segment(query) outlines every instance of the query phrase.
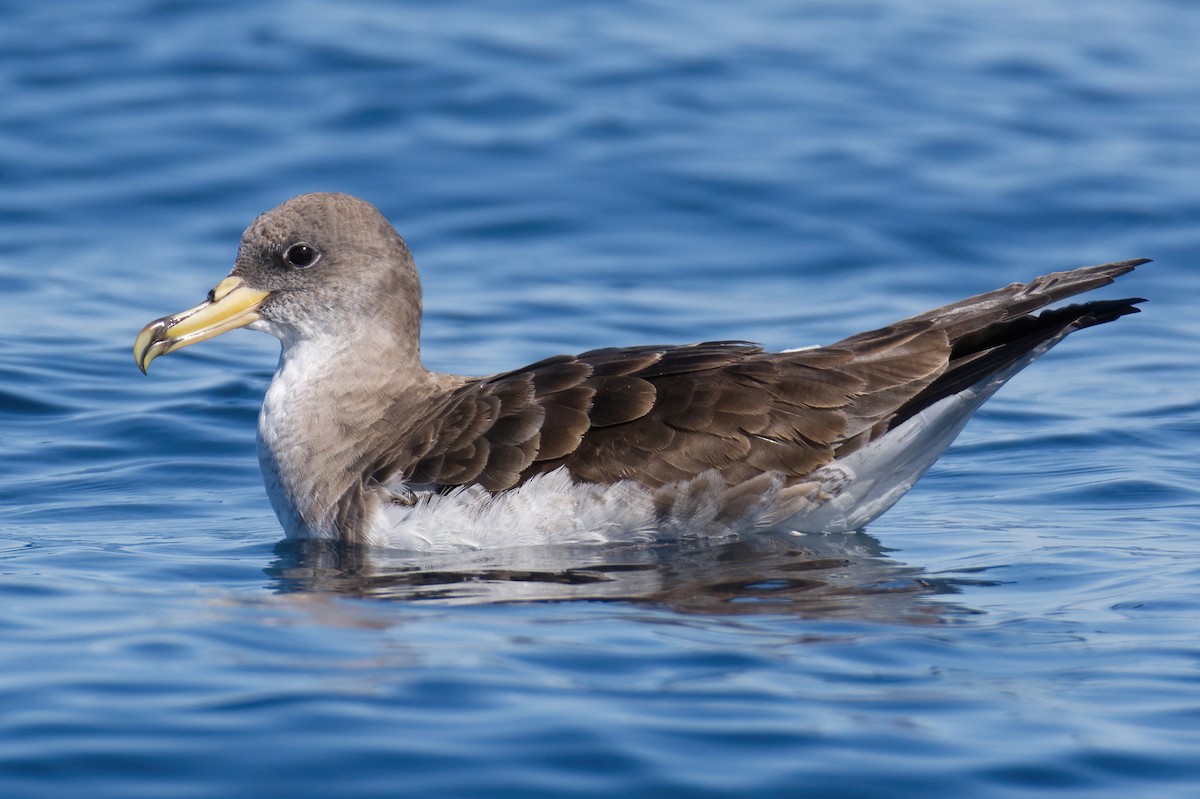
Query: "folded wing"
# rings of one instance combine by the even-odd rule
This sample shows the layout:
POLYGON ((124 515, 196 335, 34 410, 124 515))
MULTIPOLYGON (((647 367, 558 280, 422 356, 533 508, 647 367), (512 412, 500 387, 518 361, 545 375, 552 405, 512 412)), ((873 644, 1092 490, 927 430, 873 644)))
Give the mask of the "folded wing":
POLYGON ((612 348, 547 359, 515 371, 468 381, 417 419, 393 419, 398 436, 385 451, 374 455, 373 479, 443 487, 477 484, 490 491, 507 490, 538 474, 564 467, 578 480, 597 483, 631 480, 653 489, 715 471, 732 487, 765 473, 777 474, 788 484, 801 481, 814 470, 860 448, 932 404, 1020 361, 1023 356, 1074 329, 1102 323, 1136 311, 1137 299, 1094 302, 1034 313, 1052 302, 1102 286, 1145 261, 1137 260, 1060 272, 970 298, 822 348, 772 354, 747 342, 711 342, 682 346, 612 348))

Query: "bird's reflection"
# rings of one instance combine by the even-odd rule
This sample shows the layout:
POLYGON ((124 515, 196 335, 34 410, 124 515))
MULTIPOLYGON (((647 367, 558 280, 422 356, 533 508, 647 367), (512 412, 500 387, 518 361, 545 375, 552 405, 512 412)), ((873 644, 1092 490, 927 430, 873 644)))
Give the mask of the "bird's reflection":
POLYGON ((872 535, 863 534, 773 535, 718 543, 693 541, 635 545, 536 547, 443 554, 394 552, 319 541, 281 541, 276 548, 277 558, 267 570, 278 591, 349 595, 356 597, 449 603, 491 603, 567 600, 608 600, 653 605, 688 613, 778 613, 912 623, 936 623, 970 612, 940 597, 957 592, 965 580, 937 577, 888 557, 885 549, 872 535))

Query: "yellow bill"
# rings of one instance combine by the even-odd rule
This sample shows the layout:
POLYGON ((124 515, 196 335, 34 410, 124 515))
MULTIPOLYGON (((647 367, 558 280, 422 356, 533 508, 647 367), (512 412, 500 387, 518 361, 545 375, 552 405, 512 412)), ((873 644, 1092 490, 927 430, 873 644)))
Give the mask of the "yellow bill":
POLYGON ((256 309, 270 293, 246 287, 238 277, 226 277, 211 291, 208 300, 190 309, 150 322, 137 336, 134 346, 134 359, 143 374, 152 360, 159 356, 252 323, 260 318, 256 309))

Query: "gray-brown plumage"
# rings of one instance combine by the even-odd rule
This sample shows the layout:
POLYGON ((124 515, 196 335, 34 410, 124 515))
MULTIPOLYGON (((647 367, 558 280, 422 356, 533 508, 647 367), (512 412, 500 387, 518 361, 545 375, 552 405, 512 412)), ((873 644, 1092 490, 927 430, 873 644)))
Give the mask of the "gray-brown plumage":
POLYGON ((374 476, 382 482, 401 475, 416 483, 450 485, 477 482, 490 491, 506 490, 536 474, 564 466, 577 478, 602 484, 628 478, 654 488, 717 468, 731 486, 767 470, 798 480, 844 453, 856 449, 938 399, 970 385, 1072 325, 1082 328, 1136 311, 1135 299, 1075 305, 1031 318, 1028 313, 1056 300, 1106 283, 1144 261, 1132 261, 1046 276, 1028 284, 1017 284, 946 308, 947 315, 931 312, 818 349, 773 354, 747 342, 708 342, 695 345, 598 349, 575 356, 557 356, 508 373, 467 381, 414 421, 410 409, 394 405, 389 413, 406 420, 407 437, 380 453, 374 476))
POLYGON ((1137 299, 1094 302, 1035 313, 1051 303, 1102 286, 1146 261, 1136 260, 1060 272, 988 292, 825 347, 772 354, 746 341, 599 349, 573 356, 556 356, 511 372, 471 379, 429 373, 419 357, 420 287, 413 261, 402 240, 374 208, 346 195, 304 195, 262 216, 246 232, 232 275, 216 289, 208 304, 148 326, 134 349, 142 368, 157 354, 245 324, 279 336, 285 348, 260 421, 260 452, 275 506, 290 533, 363 539, 380 526, 381 507, 426 504, 460 486, 477 486, 492 495, 522 486, 536 476, 564 469, 576 483, 604 486, 627 481, 648 491, 661 515, 694 480, 723 484, 726 503, 747 503, 755 488, 801 486, 813 503, 823 495, 813 472, 867 447, 924 410, 1023 363, 1069 332, 1136 312, 1137 299), (238 297, 236 319, 189 321, 228 296, 238 297))

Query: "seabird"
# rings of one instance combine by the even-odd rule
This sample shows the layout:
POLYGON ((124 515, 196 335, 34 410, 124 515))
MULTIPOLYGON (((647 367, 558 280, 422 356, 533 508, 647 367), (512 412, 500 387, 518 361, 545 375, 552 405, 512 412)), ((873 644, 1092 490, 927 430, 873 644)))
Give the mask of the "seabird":
POLYGON ((1006 381, 1069 334, 1137 311, 1138 298, 1094 301, 1041 311, 1050 303, 1109 284, 1147 259, 1078 268, 1016 283, 823 346, 772 353, 744 341, 610 348, 553 357, 487 378, 440 374, 426 369, 420 357, 421 287, 413 259, 404 241, 375 207, 350 195, 321 193, 298 196, 257 218, 244 233, 232 271, 196 307, 152 322, 138 334, 134 356, 143 373, 154 358, 239 327, 276 335, 283 349, 258 420, 258 453, 271 503, 288 535, 419 550, 443 550, 551 543, 630 541, 779 529, 810 533, 856 531, 890 508, 949 446, 975 410, 1006 381))

